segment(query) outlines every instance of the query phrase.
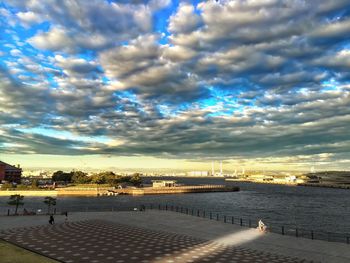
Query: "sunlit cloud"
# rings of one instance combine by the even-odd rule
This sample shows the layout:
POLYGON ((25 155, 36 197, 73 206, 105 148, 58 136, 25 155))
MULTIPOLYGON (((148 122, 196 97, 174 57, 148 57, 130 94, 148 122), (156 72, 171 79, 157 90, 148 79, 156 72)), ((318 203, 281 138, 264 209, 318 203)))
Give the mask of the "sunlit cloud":
POLYGON ((225 160, 233 165, 237 162, 248 163, 253 167, 268 166, 276 170, 287 165, 291 169, 304 169, 311 165, 318 165, 324 170, 330 165, 341 170, 348 164, 350 148, 348 132, 350 128, 350 82, 349 19, 350 4, 344 0, 326 1, 317 0, 300 4, 299 0, 283 1, 195 1, 177 2, 165 0, 135 1, 57 1, 29 1, 7 0, 0 3, 0 126, 0 152, 4 157, 12 158, 13 153, 64 156, 98 155, 102 158, 128 156, 180 160, 185 167, 187 160, 202 164, 204 169, 208 160, 225 160))

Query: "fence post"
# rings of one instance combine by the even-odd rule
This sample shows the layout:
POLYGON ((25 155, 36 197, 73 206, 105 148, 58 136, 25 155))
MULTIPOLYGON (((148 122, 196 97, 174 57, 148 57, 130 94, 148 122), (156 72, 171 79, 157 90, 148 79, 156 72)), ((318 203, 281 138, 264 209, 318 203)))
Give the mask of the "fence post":
POLYGON ((193 217, 194 211, 194 210, 192 209, 191 214, 193 217))
POLYGON ((281 230, 283 236, 285 234, 284 230, 284 226, 282 226, 282 232, 281 230))
POLYGON ((224 215, 224 223, 226 223, 226 215, 224 215))
POLYGON ((168 208, 167 205, 166 203, 165 210, 169 209, 168 208))
POLYGON ((183 213, 183 207, 180 207, 180 212, 183 213))
POLYGON ((200 211, 198 209, 197 211, 197 217, 201 216, 200 215, 200 211))
POLYGON ((241 217, 240 220, 240 226, 243 226, 243 221, 241 217))
POLYGON ((203 209, 203 218, 205 218, 205 211, 203 209))
POLYGON ((215 220, 219 221, 219 214, 217 214, 217 219, 215 220))
POLYGON ((8 209, 7 212, 7 216, 11 215, 10 214, 10 209, 8 209))
POLYGON ((298 229, 296 227, 295 232, 295 236, 298 237, 298 229))
POLYGON ((233 215, 231 220, 233 225, 234 223, 234 216, 233 215))
POLYGON ((210 212, 210 221, 212 218, 212 212, 210 212))
POLYGON ((160 211, 161 209, 161 205, 159 203, 158 208, 160 211))
POLYGON ((186 208, 186 213, 188 216, 188 208, 186 208))
POLYGON ((311 231, 311 238, 313 241, 314 237, 314 233, 312 229, 311 231))
POLYGON ((176 206, 176 212, 178 212, 178 206, 176 206))

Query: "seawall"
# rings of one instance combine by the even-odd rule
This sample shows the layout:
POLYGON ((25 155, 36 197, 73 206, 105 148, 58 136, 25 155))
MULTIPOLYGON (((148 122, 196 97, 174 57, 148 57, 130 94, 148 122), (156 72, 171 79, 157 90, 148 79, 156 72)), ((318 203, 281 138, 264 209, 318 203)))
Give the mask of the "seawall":
POLYGON ((110 192, 109 193, 109 194, 113 194, 113 193, 117 194, 138 195, 148 195, 167 194, 171 194, 192 193, 215 192, 230 192, 239 191, 239 187, 230 187, 223 185, 205 185, 201 186, 189 186, 167 187, 155 187, 137 188, 133 188, 117 189, 110 192))
POLYGON ((58 197, 59 196, 94 196, 105 195, 109 190, 113 190, 113 188, 111 187, 67 187, 65 188, 60 188, 56 189, 58 197))
POLYGON ((1 190, 0 192, 0 196, 9 196, 14 195, 31 196, 57 196, 57 191, 53 190, 1 190))
POLYGON ((111 195, 111 196, 120 194, 131 195, 146 195, 169 194, 196 193, 211 192, 230 192, 239 191, 239 187, 235 187, 222 185, 202 185, 200 186, 189 186, 167 187, 159 187, 155 188, 151 187, 139 188, 133 188, 115 189, 112 187, 103 187, 99 188, 95 187, 74 187, 58 188, 54 190, 37 190, 39 191, 31 190, 16 190, 0 191, 0 196, 8 196, 17 194, 25 196, 94 196, 111 195))

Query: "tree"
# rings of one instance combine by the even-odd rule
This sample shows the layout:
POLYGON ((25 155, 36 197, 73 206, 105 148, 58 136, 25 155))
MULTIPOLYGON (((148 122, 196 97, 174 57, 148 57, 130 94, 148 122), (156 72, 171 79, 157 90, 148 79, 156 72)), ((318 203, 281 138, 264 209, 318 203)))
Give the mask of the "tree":
POLYGON ((31 185, 33 189, 37 189, 39 186, 39 180, 38 179, 34 179, 33 178, 32 183, 31 185))
POLYGON ((115 185, 116 176, 115 173, 114 173, 110 171, 108 172, 106 172, 102 173, 103 178, 104 176, 105 183, 108 183, 110 185, 115 185))
POLYGON ((19 206, 23 206, 24 204, 24 202, 22 202, 24 198, 24 196, 16 194, 17 195, 11 195, 8 202, 9 205, 13 205, 16 206, 15 211, 15 215, 17 215, 18 208, 19 206))
POLYGON ((94 174, 91 179, 93 183, 100 184, 107 184, 105 183, 113 184, 116 177, 116 176, 113 172, 109 171, 105 171, 107 172, 103 172, 96 174, 94 174))
POLYGON ((49 197, 45 197, 44 203, 48 206, 48 214, 51 214, 51 207, 56 205, 56 198, 51 197, 47 196, 49 197))
POLYGON ((88 176, 86 175, 88 174, 81 171, 73 171, 71 172, 72 174, 72 179, 73 183, 79 184, 83 184, 91 182, 91 178, 88 176))
POLYGON ((140 186, 142 182, 142 180, 139 174, 134 174, 130 179, 130 183, 131 183, 135 186, 140 186))
POLYGON ((52 180, 55 182, 63 182, 68 183, 72 181, 73 172, 72 174, 72 172, 68 173, 61 171, 57 171, 55 172, 54 172, 52 176, 52 180))

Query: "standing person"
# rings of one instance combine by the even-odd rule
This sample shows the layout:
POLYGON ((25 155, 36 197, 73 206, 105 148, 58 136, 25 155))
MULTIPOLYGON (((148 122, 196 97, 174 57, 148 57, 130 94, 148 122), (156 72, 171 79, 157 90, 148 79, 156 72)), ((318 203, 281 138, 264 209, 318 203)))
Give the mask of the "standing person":
POLYGON ((68 212, 66 210, 65 215, 65 222, 69 221, 68 220, 68 212))
POLYGON ((54 224, 54 219, 53 215, 50 215, 49 223, 52 225, 54 224))

